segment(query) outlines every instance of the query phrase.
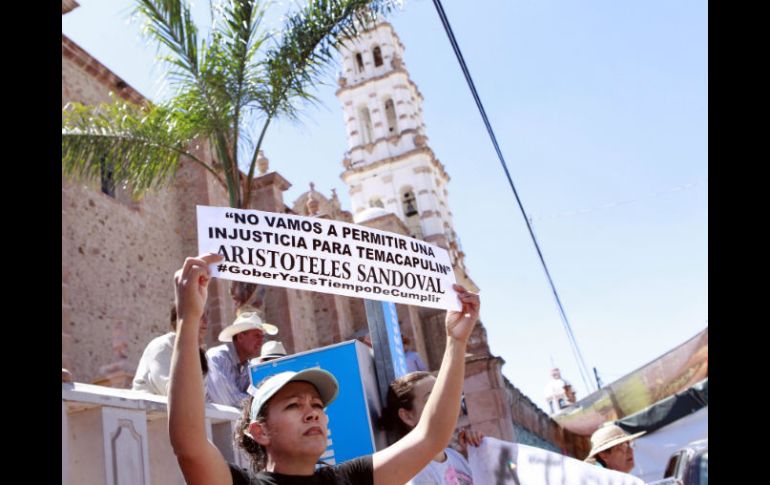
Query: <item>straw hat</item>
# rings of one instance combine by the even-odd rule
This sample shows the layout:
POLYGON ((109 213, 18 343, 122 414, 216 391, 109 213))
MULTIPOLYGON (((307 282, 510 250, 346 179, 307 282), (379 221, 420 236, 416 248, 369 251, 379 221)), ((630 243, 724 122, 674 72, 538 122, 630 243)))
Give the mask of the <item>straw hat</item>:
POLYGON ((283 357, 287 355, 287 353, 282 343, 283 342, 272 340, 274 341, 268 341, 263 344, 261 349, 261 353, 259 357, 259 362, 263 362, 267 359, 273 359, 283 357))
POLYGON ((232 324, 221 331, 218 337, 219 341, 224 342, 231 342, 234 335, 248 330, 258 329, 269 335, 274 335, 278 333, 278 328, 274 325, 262 321, 256 312, 245 312, 240 314, 232 324))
POLYGON ((600 426, 591 436, 591 443, 592 447, 587 459, 593 457, 599 453, 620 444, 637 438, 645 433, 644 431, 633 434, 626 433, 620 426, 611 423, 600 426))

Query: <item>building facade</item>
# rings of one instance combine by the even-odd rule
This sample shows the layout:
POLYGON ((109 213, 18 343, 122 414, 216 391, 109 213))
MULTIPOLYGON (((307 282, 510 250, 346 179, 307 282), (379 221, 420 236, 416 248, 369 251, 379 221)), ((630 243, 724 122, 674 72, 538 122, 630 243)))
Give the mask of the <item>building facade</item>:
MULTIPOLYGON (((226 191, 205 170, 183 161, 171 185, 132 200, 104 174, 101 180, 73 180, 62 176, 62 367, 69 369, 76 381, 128 389, 142 350, 151 339, 168 331, 168 312, 174 295, 170 277, 186 257, 197 253, 195 205, 227 206, 226 191)), ((421 96, 402 64, 403 47, 389 25, 385 24, 362 36, 369 46, 360 50, 364 71, 356 73, 360 57, 343 55, 346 74, 338 93, 345 109, 350 150, 346 153, 344 178, 350 188, 352 211, 344 210, 337 194, 323 195, 312 187, 290 204, 283 199, 290 184, 261 157, 251 207, 260 210, 332 218, 418 237, 450 250, 458 281, 470 288, 477 289, 465 270, 463 255, 453 229, 446 186, 450 177, 428 146, 421 114, 421 96), (371 77, 367 63, 381 74, 371 77)), ((482 324, 474 332, 469 345, 465 389, 469 413, 461 419, 461 426, 471 425, 491 436, 515 441, 519 428, 571 454, 576 454, 575 442, 505 380, 500 371, 503 360, 491 355, 482 324), (513 419, 517 405, 525 410, 518 421, 513 419)), ((343 341, 367 325, 363 302, 359 299, 269 286, 258 289, 258 306, 266 320, 280 327, 278 336, 291 354, 343 341)), ((113 95, 141 105, 149 101, 67 37, 62 34, 62 108, 70 101, 92 104, 109 102, 113 95)), ((413 306, 397 305, 403 333, 413 339, 416 349, 432 369, 438 369, 444 345, 443 312, 413 306)), ((206 343, 215 346, 217 333, 234 319, 234 306, 228 281, 215 280, 209 292, 210 320, 206 343)), ((62 1, 62 14, 78 6, 73 0, 62 1)), ((204 143, 198 157, 209 157, 204 143)))
MULTIPOLYGON (((394 215, 404 223, 410 236, 435 244, 448 250, 458 283, 474 291, 479 290, 469 275, 453 223, 448 190, 449 174, 429 145, 423 114, 423 96, 411 78, 404 62, 404 46, 392 26, 386 22, 380 22, 346 43, 341 50, 341 71, 336 94, 342 106, 348 148, 343 158, 342 180, 347 184, 354 218, 362 221, 371 210, 378 208, 394 215)), ((460 426, 472 426, 490 436, 562 450, 574 455, 582 454, 583 439, 565 433, 530 400, 521 394, 501 373, 503 360, 491 353, 484 326, 481 322, 474 331, 468 349, 465 388, 467 415, 460 418, 460 426)), ((443 325, 444 312, 421 308, 417 347, 424 354, 432 370, 438 369, 444 348, 445 336, 443 325)))

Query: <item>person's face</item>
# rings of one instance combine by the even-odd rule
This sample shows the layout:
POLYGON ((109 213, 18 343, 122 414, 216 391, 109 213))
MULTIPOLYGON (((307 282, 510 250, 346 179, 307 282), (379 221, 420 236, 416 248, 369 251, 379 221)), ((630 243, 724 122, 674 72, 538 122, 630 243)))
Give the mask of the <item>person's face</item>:
POLYGON ((233 342, 237 349, 240 357, 245 360, 260 356, 261 348, 264 340, 264 333, 258 329, 251 329, 239 333, 234 336, 233 342))
POLYGON ((402 336, 402 345, 405 351, 407 348, 411 348, 410 346, 411 342, 409 338, 403 335, 402 336))
POLYGON ((267 405, 267 417, 263 428, 269 442, 263 444, 274 461, 280 464, 280 460, 293 459, 299 456, 307 457, 308 461, 312 460, 314 464, 327 448, 327 432, 328 418, 325 413, 323 403, 317 390, 312 384, 305 382, 290 382, 271 398, 267 405))
POLYGON ((634 457, 632 448, 630 442, 624 442, 598 454, 606 464, 608 468, 614 470, 626 473, 630 472, 634 467, 634 457))
POLYGON ((408 411, 402 408, 399 412, 401 419, 408 425, 413 428, 417 425, 430 395, 435 384, 436 379, 432 376, 428 376, 417 382, 413 389, 412 409, 408 411))

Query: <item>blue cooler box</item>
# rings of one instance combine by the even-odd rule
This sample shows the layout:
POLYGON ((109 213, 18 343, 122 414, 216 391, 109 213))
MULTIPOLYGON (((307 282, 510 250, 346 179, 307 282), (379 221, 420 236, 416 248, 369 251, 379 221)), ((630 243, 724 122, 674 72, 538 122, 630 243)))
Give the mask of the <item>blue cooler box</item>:
POLYGON ((340 384, 339 394, 334 402, 327 407, 326 412, 329 417, 328 447, 321 460, 331 465, 369 454, 386 446, 385 435, 377 429, 376 423, 381 411, 381 404, 378 392, 373 356, 370 348, 360 342, 353 340, 284 357, 261 364, 249 364, 249 368, 252 385, 257 385, 268 376, 285 371, 298 371, 310 368, 319 367, 332 373, 340 384))

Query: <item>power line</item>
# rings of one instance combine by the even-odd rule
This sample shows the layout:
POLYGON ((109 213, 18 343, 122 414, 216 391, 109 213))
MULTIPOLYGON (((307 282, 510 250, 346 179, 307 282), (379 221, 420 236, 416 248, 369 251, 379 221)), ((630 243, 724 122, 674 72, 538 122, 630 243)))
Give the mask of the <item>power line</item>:
POLYGON ((433 0, 433 2, 459 63, 497 154, 524 220, 555 298, 564 327, 574 355, 578 363, 578 367, 585 386, 590 392, 593 388, 590 384, 590 375, 577 344, 566 314, 555 286, 532 228, 531 222, 527 216, 522 203, 515 187, 495 135, 459 47, 440 0, 433 0))

